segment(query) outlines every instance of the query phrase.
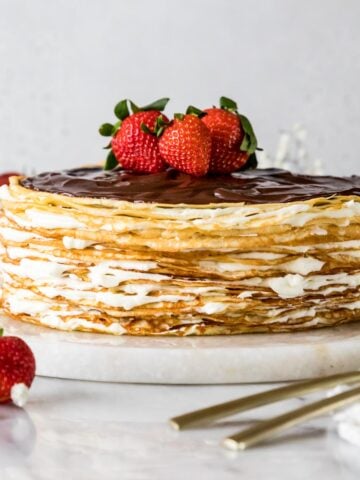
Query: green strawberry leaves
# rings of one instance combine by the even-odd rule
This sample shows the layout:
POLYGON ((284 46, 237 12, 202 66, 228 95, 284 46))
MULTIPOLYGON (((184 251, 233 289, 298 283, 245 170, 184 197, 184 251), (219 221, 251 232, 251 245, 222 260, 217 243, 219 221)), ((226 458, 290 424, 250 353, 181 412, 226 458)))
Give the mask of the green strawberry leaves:
POLYGON ((113 170, 114 168, 118 166, 118 162, 112 150, 110 150, 109 154, 108 154, 103 168, 107 171, 109 170, 113 170))
POLYGON ((2 328, 0 328, 0 337, 2 337, 4 332, 4 329, 2 328))
POLYGON ((160 99, 155 101, 150 104, 140 108, 140 111, 159 110, 158 111, 162 112, 165 108, 170 99, 168 98, 162 98, 160 99))
POLYGON ((130 114, 128 106, 128 101, 129 100, 125 99, 117 103, 114 109, 114 113, 117 118, 122 121, 123 120, 129 116, 130 114))
POLYGON ((244 137, 241 143, 240 147, 240 151, 243 151, 252 154, 255 152, 258 146, 257 139, 252 126, 248 118, 241 114, 238 114, 244 133, 244 137))
POLYGON ((205 116, 207 114, 204 111, 192 105, 191 105, 187 107, 186 113, 187 115, 191 114, 196 116, 199 118, 201 118, 205 116))
POLYGON ((164 110, 169 100, 169 98, 162 98, 160 99, 155 101, 145 106, 141 107, 137 106, 135 103, 130 100, 129 101, 132 112, 135 113, 142 111, 147 111, 156 110, 160 111, 160 112, 164 110))
POLYGON ((105 123, 100 126, 99 131, 100 135, 107 137, 112 136, 113 130, 113 125, 109 123, 105 123))
POLYGON ((220 96, 220 108, 222 109, 229 110, 229 111, 237 113, 238 108, 236 102, 226 97, 222 96, 221 98, 220 96))

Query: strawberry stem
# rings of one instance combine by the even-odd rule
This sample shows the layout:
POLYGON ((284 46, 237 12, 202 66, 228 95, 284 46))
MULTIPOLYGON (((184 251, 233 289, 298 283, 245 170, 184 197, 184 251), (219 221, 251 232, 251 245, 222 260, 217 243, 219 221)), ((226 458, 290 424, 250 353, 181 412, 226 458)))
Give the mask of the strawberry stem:
POLYGON ((2 328, 0 328, 0 337, 2 337, 4 332, 4 329, 2 328))
POLYGON ((143 132, 147 134, 154 135, 155 135, 155 132, 150 129, 144 122, 142 122, 140 127, 143 132))

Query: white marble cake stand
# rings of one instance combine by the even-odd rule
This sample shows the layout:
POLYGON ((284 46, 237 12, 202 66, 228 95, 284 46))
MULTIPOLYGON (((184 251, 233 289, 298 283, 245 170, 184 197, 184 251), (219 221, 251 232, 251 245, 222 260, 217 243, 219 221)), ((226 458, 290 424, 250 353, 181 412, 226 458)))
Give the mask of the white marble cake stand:
POLYGON ((225 336, 199 338, 193 337, 176 338, 170 337, 117 337, 103 334, 73 333, 62 332, 26 324, 0 316, 0 324, 5 330, 5 334, 21 336, 33 348, 37 361, 37 374, 43 376, 99 381, 176 384, 213 384, 263 382, 293 380, 331 374, 360 368, 360 323, 329 329, 288 334, 249 334, 237 336, 225 336))

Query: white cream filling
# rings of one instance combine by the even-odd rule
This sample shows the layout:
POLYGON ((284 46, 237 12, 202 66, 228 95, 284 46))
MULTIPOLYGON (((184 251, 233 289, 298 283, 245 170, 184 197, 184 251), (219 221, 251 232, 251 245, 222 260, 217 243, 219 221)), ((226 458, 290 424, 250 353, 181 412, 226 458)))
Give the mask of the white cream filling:
POLYGON ((315 226, 314 228, 313 226, 312 233, 315 235, 321 236, 323 235, 327 235, 327 230, 318 226, 315 226))
POLYGON ((110 261, 102 264, 105 266, 112 267, 119 267, 122 269, 127 270, 131 270, 148 271, 152 269, 157 268, 157 262, 153 261, 137 260, 117 260, 113 261, 110 261))
POLYGON ((125 285, 124 285, 122 290, 127 294, 148 295, 150 292, 158 290, 158 286, 155 284, 127 284, 125 285))
MULTIPOLYGON (((282 277, 274 277, 267 279, 260 279, 260 282, 256 283, 258 285, 262 284, 263 285, 268 286, 282 298, 291 298, 301 296, 305 294, 305 290, 313 291, 330 284, 346 285, 351 288, 359 287, 360 283, 360 273, 349 275, 346 273, 338 273, 340 274, 326 275, 316 275, 305 278, 299 274, 289 274, 282 277)), ((251 279, 246 282, 253 285, 255 279, 251 279)))
POLYGON ((237 298, 244 299, 252 297, 253 294, 257 292, 249 291, 245 291, 241 293, 237 296, 239 297, 237 298))
POLYGON ((105 292, 77 291, 63 289, 52 287, 39 287, 39 291, 48 298, 62 297, 72 301, 82 301, 80 300, 90 301, 96 304, 101 303, 109 306, 122 308, 125 310, 130 310, 136 307, 148 304, 155 303, 168 302, 191 301, 194 297, 190 296, 174 295, 160 295, 156 297, 150 297, 145 294, 125 295, 119 293, 105 292))
POLYGON ((64 273, 70 270, 74 267, 68 265, 45 261, 34 260, 23 258, 19 265, 5 264, 6 263, 1 264, 2 269, 8 273, 12 273, 18 276, 31 279, 35 281, 43 281, 62 278, 64 273))
POLYGON ((294 311, 289 312, 288 314, 280 315, 281 309, 273 309, 268 312, 268 316, 272 318, 264 323, 286 323, 290 320, 294 320, 309 317, 314 318, 317 312, 315 307, 311 307, 311 308, 294 311))
POLYGON ((90 246, 94 244, 94 242, 86 240, 76 238, 68 236, 64 236, 62 240, 63 244, 66 249, 76 249, 80 250, 85 249, 90 246))
POLYGON ((61 319, 58 315, 52 313, 47 315, 43 315, 39 317, 39 321, 44 325, 54 328, 62 330, 71 331, 76 330, 82 327, 83 328, 94 330, 98 332, 107 333, 118 335, 126 334, 126 330, 118 323, 113 323, 109 325, 105 325, 98 323, 89 321, 80 317, 81 318, 75 318, 69 319, 65 321, 61 319))
POLYGON ((219 302, 207 302, 201 307, 197 308, 197 312, 206 314, 211 315, 211 314, 220 313, 226 310, 227 306, 227 304, 219 302))
POLYGON ((6 211, 6 215, 20 226, 28 228, 63 229, 69 229, 86 228, 86 225, 69 215, 44 212, 35 208, 31 208, 24 211, 24 217, 17 215, 15 215, 8 211, 6 211))
MULTIPOLYGON (((156 297, 149 297, 145 294, 130 295, 114 294, 110 292, 78 292, 69 290, 57 289, 50 287, 42 287, 38 289, 42 294, 51 299, 60 296, 69 300, 78 301, 82 299, 86 300, 90 300, 96 303, 102 303, 114 307, 122 308, 125 310, 130 310, 135 307, 148 304, 162 302, 174 302, 192 300, 194 297, 175 295, 163 295, 156 297)), ((14 314, 19 314, 38 315, 49 311, 51 307, 48 302, 38 300, 36 296, 30 292, 20 289, 15 293, 9 294, 6 299, 10 312, 14 314)), ((63 316, 72 315, 79 315, 82 311, 72 311, 68 310, 63 312, 63 316)), ((86 311, 94 309, 89 307, 86 311)), ((57 316, 62 313, 56 312, 57 316)))
POLYGON ((238 272, 255 270, 259 271, 280 270, 293 273, 297 273, 303 275, 307 275, 308 273, 321 270, 324 262, 312 257, 302 257, 282 264, 274 265, 269 265, 243 264, 240 262, 217 262, 205 260, 199 262, 200 267, 208 271, 216 271, 221 273, 232 272, 238 272))
MULTIPOLYGON (((93 267, 93 276, 99 279, 99 283, 95 283, 96 285, 103 286, 115 286, 107 276, 115 276, 117 270, 118 272, 119 283, 121 281, 133 279, 148 279, 159 280, 171 278, 169 276, 162 274, 146 274, 134 272, 122 272, 121 269, 128 270, 135 269, 133 270, 147 271, 157 267, 157 263, 153 261, 131 260, 114 260, 110 261, 104 261, 93 267), (101 278, 106 283, 112 283, 108 285, 102 285, 101 278), (119 270, 115 269, 119 266, 119 270)), ((7 253, 10 259, 14 260, 32 257, 49 260, 51 262, 69 264, 69 259, 60 257, 56 257, 50 254, 35 249, 19 247, 9 247, 7 249, 7 253)), ((75 260, 72 260, 73 263, 79 263, 75 260)), ((47 247, 41 246, 42 250, 47 247)), ((52 250, 51 246, 48 250, 52 250)))
POLYGON ((297 227, 301 227, 313 220, 321 218, 328 219, 346 219, 342 226, 347 226, 351 218, 355 217, 360 216, 360 202, 356 202, 352 201, 345 202, 343 207, 337 210, 329 209, 322 210, 315 212, 301 213, 294 215, 289 218, 285 219, 284 223, 297 227))
MULTIPOLYGON (((55 256, 38 250, 34 249, 19 247, 8 246, 6 249, 8 257, 13 260, 25 258, 31 258, 31 257, 49 260, 50 262, 65 263, 69 263, 69 259, 55 256)), ((41 248, 50 251, 54 249, 49 246, 49 247, 42 246, 41 248)), ((80 263, 77 261, 72 259, 71 263, 80 263)))
POLYGON ((136 272, 124 270, 116 269, 111 267, 112 262, 103 262, 95 266, 89 268, 89 279, 94 285, 109 288, 116 287, 119 283, 130 280, 138 280, 142 279, 147 280, 160 281, 171 278, 169 276, 161 274, 148 273, 136 272))
MULTIPOLYGON (((182 229, 191 224, 195 225, 201 230, 206 231, 218 226, 244 227, 250 224, 255 227, 260 227, 271 222, 280 225, 304 226, 308 222, 318 219, 343 219, 343 225, 347 225, 352 217, 360 216, 360 203, 353 200, 344 203, 341 208, 335 210, 330 204, 328 208, 318 207, 312 207, 310 203, 295 203, 283 205, 275 205, 257 207, 253 205, 238 205, 213 208, 189 207, 182 205, 174 207, 156 207, 152 209, 152 214, 159 218, 162 224, 162 228, 182 229)), ((25 211, 25 218, 14 216, 15 221, 20 225, 53 229, 54 228, 83 228, 83 224, 70 215, 46 212, 33 208, 25 211)), ((137 217, 132 219, 128 216, 124 221, 118 218, 112 218, 110 223, 103 219, 97 220, 94 208, 94 220, 98 221, 100 230, 117 231, 122 231, 148 228, 150 224, 146 218, 137 217)), ((0 195, 5 200, 15 202, 22 196, 12 197, 8 188, 3 186, 0 195)), ((118 207, 123 207, 125 213, 132 210, 143 209, 143 206, 131 205, 131 207, 125 202, 118 202, 118 207)), ((9 218, 12 213, 7 211, 9 218)))
POLYGON ((288 272, 301 274, 302 275, 307 275, 312 272, 320 271, 323 266, 326 263, 324 262, 312 257, 302 257, 289 262, 283 264, 279 267, 288 272))
POLYGON ((17 230, 12 228, 6 227, 0 227, 0 234, 6 241, 21 242, 27 241, 34 238, 44 238, 34 233, 21 230, 17 230))
POLYGON ((14 294, 8 295, 6 299, 10 312, 16 315, 21 314, 34 315, 38 315, 45 312, 49 311, 49 304, 40 300, 37 300, 33 298, 29 298, 29 292, 23 290, 19 290, 14 294))
POLYGON ((0 188, 0 200, 12 201, 14 200, 12 196, 11 195, 8 185, 2 185, 0 188))

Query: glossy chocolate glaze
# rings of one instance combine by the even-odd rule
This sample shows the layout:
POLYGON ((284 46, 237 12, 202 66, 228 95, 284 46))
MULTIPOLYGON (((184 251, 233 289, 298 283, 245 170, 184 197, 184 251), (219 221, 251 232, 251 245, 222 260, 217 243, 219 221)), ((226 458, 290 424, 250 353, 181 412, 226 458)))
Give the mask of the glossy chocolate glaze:
POLYGON ((44 173, 23 179, 21 183, 24 187, 43 192, 54 193, 75 197, 85 197, 124 200, 132 202, 153 202, 165 204, 197 204, 245 202, 249 204, 272 203, 280 203, 305 200, 317 197, 327 197, 335 195, 360 195, 360 176, 344 177, 316 176, 293 174, 285 170, 273 169, 258 169, 239 172, 230 175, 210 176, 196 178, 172 169, 156 174, 142 174, 118 170, 106 172, 99 168, 79 168, 70 170, 44 173))

